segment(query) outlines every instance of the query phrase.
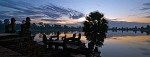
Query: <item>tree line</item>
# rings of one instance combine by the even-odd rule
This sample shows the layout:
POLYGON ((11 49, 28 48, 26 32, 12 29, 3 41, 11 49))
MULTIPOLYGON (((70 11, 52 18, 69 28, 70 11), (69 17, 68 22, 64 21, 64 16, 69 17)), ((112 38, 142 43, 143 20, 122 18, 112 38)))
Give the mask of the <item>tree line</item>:
MULTIPOLYGON (((59 25, 60 24, 45 24, 41 22, 39 23, 31 23, 30 26, 30 30, 33 31, 38 31, 42 30, 40 31, 45 30, 63 30, 61 29, 66 30, 82 30, 82 27, 80 26, 75 27, 75 26, 59 25)), ((0 20, 0 32, 4 32, 6 30, 5 25, 11 24, 12 23, 8 20, 10 19, 6 19, 3 21, 0 20), (3 22, 4 22, 4 23, 3 24, 3 22)), ((15 25, 14 29, 18 31, 22 30, 21 29, 21 24, 13 24, 15 25)), ((23 20, 22 23, 23 25, 25 22, 25 20, 23 20)), ((14 19, 15 19, 15 18, 14 17, 14 19)), ((9 30, 9 29, 8 28, 8 30, 9 30)))
POLYGON ((146 27, 141 26, 143 27, 138 27, 136 26, 132 28, 124 27, 120 28, 116 27, 109 28, 109 30, 143 30, 147 31, 145 30, 149 31, 150 29, 150 25, 146 25, 146 27))

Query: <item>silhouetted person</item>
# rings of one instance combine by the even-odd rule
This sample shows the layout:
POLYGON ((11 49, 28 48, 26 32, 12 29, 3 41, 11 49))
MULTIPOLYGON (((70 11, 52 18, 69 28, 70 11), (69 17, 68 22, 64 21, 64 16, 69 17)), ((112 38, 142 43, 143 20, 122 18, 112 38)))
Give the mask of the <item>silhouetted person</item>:
POLYGON ((47 42, 47 38, 45 34, 43 34, 43 43, 46 44, 47 42))
POLYGON ((81 38, 81 33, 79 33, 78 36, 78 38, 74 38, 74 41, 78 41, 79 42, 81 38))
POLYGON ((76 33, 74 33, 73 36, 66 39, 67 41, 71 40, 71 42, 74 42, 75 41, 76 33))
POLYGON ((66 38, 66 33, 64 37, 62 37, 63 43, 64 44, 63 47, 64 51, 67 47, 66 46, 67 39, 66 38))
POLYGON ((56 37, 57 35, 57 40, 59 40, 59 38, 60 32, 58 30, 56 37))
POLYGON ((75 34, 74 32, 73 37, 71 37, 71 40, 74 42, 75 41, 76 33, 75 34))
POLYGON ((81 33, 79 33, 78 38, 81 39, 81 33))
POLYGON ((16 24, 15 23, 16 19, 15 21, 15 18, 11 18, 11 25, 10 23, 11 27, 11 31, 12 33, 16 32, 15 27, 16 24))
POLYGON ((76 33, 74 33, 73 36, 74 39, 76 37, 76 33))
POLYGON ((64 37, 62 37, 63 42, 64 41, 66 41, 66 36, 67 38, 66 33, 64 37))
POLYGON ((5 31, 6 33, 10 32, 10 29, 9 26, 10 28, 9 24, 9 22, 10 24, 9 19, 5 19, 4 21, 5 27, 5 31))

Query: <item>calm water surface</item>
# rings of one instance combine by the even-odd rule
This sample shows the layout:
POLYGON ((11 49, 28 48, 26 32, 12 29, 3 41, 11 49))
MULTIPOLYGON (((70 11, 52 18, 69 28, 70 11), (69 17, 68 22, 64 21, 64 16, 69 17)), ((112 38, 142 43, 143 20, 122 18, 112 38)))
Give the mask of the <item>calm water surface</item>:
MULTIPOLYGON (((150 57, 150 35, 146 34, 148 33, 142 32, 142 33, 138 31, 137 32, 129 31, 121 32, 123 31, 111 32, 113 31, 108 31, 107 35, 107 39, 106 37, 103 44, 105 44, 101 47, 99 47, 99 51, 102 52, 99 54, 103 57, 150 57)), ((40 33, 36 33, 38 34, 35 34, 35 38, 34 40, 40 43, 43 43, 41 42, 42 40, 42 35, 40 33)), ((68 36, 66 37, 72 37, 72 35, 73 33, 77 33, 77 37, 78 37, 78 33, 80 32, 74 31, 76 32, 70 32, 64 33, 68 36)), ((81 41, 85 43, 89 43, 88 42, 83 34, 84 34, 82 31, 82 36, 81 41)), ((53 35, 55 35, 55 33, 51 33, 47 34, 47 36, 48 38, 53 35)), ((60 37, 64 36, 64 35, 63 31, 60 36, 60 37)))

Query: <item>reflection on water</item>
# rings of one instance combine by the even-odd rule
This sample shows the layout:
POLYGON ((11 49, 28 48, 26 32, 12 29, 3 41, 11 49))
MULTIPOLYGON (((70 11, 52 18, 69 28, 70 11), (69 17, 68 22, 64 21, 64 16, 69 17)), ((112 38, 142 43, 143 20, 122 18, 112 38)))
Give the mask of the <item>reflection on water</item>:
MULTIPOLYGON (((150 55, 150 35, 147 35, 147 33, 143 32, 142 33, 138 31, 136 33, 133 31, 121 32, 123 31, 112 32, 114 31, 108 31, 107 36, 106 40, 105 38, 103 45, 104 44, 102 47, 98 47, 98 49, 101 53, 100 52, 101 57, 149 57, 150 55)), ((66 32, 68 33, 61 32, 60 38, 61 37, 63 37, 66 33, 67 37, 71 37, 73 36, 71 35, 74 33, 78 33, 76 34, 80 33, 76 31, 75 32, 66 32)), ((38 42, 41 42, 42 40, 42 34, 38 33, 34 35, 36 36, 35 37, 34 40, 38 42)), ((86 43, 90 43, 85 39, 87 39, 84 35, 83 31, 82 33, 81 40, 84 44, 85 42, 87 47, 88 44, 86 43)), ((48 38, 51 36, 55 35, 56 33, 53 32, 53 33, 46 34, 48 38)))
POLYGON ((146 35, 142 36, 118 36, 112 37, 105 39, 104 45, 101 49, 102 55, 102 57, 149 57, 150 55, 150 47, 149 49, 150 45, 150 35, 146 35))
MULTIPOLYGON (((86 42, 86 39, 83 32, 80 32, 76 31, 74 32, 70 32, 66 33, 62 32, 61 33, 59 36, 60 38, 65 36, 66 34, 67 38, 70 37, 74 36, 73 35, 73 33, 78 33, 76 34, 81 33, 81 40, 82 42, 86 42)), ((34 40, 38 42, 41 42, 42 40, 43 35, 40 33, 36 33, 38 34, 35 34, 34 40)), ((47 38, 50 38, 50 36, 53 36, 57 34, 54 32, 52 33, 46 34, 47 38)))
POLYGON ((140 33, 142 32, 138 31, 136 33, 133 31, 122 31, 124 32, 120 31, 115 32, 111 31, 108 31, 107 36, 107 37, 120 36, 136 36, 143 35, 147 35, 147 33, 146 32, 140 33))

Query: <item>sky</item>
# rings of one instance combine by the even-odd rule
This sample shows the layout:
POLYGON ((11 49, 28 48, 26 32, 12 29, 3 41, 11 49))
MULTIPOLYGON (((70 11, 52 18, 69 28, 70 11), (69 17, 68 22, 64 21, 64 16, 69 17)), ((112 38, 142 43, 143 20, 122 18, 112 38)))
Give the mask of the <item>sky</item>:
POLYGON ((15 17, 18 22, 23 20, 27 17, 30 17, 32 20, 32 22, 36 23, 40 22, 56 24, 76 24, 80 23, 86 19, 84 17, 88 15, 89 13, 94 11, 98 11, 104 14, 107 19, 113 21, 118 21, 133 22, 146 23, 150 23, 150 0, 1 0, 0 3, 0 20, 9 19, 12 17, 15 17))

